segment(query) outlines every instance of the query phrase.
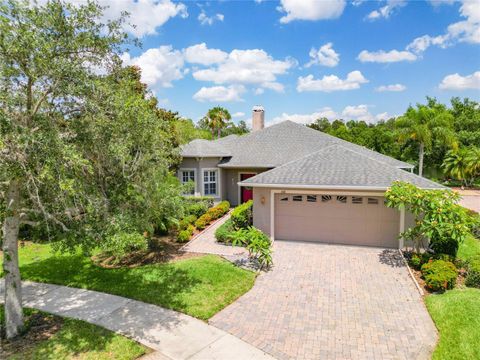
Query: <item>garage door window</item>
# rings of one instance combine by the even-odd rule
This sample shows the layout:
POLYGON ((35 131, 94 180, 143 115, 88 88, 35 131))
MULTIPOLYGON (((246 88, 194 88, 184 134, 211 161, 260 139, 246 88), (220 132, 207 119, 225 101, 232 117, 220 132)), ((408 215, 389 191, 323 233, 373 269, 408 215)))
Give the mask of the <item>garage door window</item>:
POLYGON ((368 199, 367 203, 369 204, 373 204, 371 205, 375 204, 375 205, 379 203, 378 199, 376 198, 368 198, 368 199))
POLYGON ((336 198, 338 202, 345 204, 347 203, 347 197, 345 196, 337 196, 336 198))
POLYGON ((288 201, 288 196, 283 196, 285 197, 281 197, 280 200, 281 201, 288 201))
POLYGON ((295 195, 292 197, 292 201, 295 201, 299 202, 303 201, 303 197, 300 195, 295 195))
POLYGON ((331 200, 333 198, 329 195, 322 195, 322 202, 327 202, 331 200))
POLYGON ((355 204, 362 204, 363 202, 363 198, 361 197, 354 197, 356 196, 352 197, 352 203, 355 204))
POLYGON ((317 200, 317 196, 315 195, 307 195, 307 202, 316 202, 317 200))

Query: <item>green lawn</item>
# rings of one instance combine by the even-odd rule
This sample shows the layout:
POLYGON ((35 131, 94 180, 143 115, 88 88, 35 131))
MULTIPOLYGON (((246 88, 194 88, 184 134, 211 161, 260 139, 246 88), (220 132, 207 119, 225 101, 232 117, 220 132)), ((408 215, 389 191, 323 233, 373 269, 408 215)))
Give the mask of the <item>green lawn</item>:
POLYGON ((466 261, 475 256, 479 256, 480 254, 480 240, 473 237, 474 236, 469 236, 460 246, 457 255, 458 258, 462 260, 466 261))
MULTIPOLYGON (((4 347, 10 354, 9 359, 76 359, 78 360, 97 359, 101 360, 106 359, 127 360, 136 359, 150 350, 132 340, 131 340, 100 327, 77 320, 68 318, 64 318, 60 330, 47 339, 41 340, 37 342, 29 342, 15 351, 8 351, 8 346, 4 347)), ((41 312, 31 309, 24 310, 27 329, 33 325, 32 316, 41 312)), ((0 320, 3 324, 3 307, 0 305, 0 320)), ((53 315, 43 314, 49 318, 53 318, 53 315)))
POLYGON ((456 359, 460 360, 469 359, 480 359, 480 347, 479 343, 480 335, 480 289, 466 288, 468 289, 456 289, 448 291, 444 294, 427 296, 425 300, 428 310, 440 333, 440 340, 433 354, 433 359, 443 360, 446 359, 456 359))
POLYGON ((87 257, 80 254, 74 255, 66 255, 52 254, 49 245, 31 244, 20 249, 20 266, 22 279, 90 289, 126 297, 158 305, 185 313, 201 319, 208 319, 250 289, 253 285, 255 278, 255 273, 241 269, 219 257, 211 255, 199 257, 163 264, 147 265, 135 268, 106 269, 97 266, 87 257))

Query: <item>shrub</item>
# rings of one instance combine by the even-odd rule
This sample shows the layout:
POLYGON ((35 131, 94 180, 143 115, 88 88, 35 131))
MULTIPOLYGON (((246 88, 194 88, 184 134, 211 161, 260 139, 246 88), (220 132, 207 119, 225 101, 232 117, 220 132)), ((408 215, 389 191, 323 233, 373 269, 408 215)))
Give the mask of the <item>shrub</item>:
POLYGON ((421 270, 425 281, 428 288, 434 291, 443 291, 448 289, 452 289, 455 285, 457 277, 457 272, 456 268, 454 264, 450 262, 442 260, 432 260, 422 266, 421 270))
POLYGON ((235 230, 233 226, 233 222, 229 219, 216 230, 215 235, 216 239, 218 242, 227 243, 231 243, 233 234, 235 230))
POLYGON ((223 201, 219 203, 216 207, 222 210, 224 212, 222 213, 227 213, 229 211, 230 207, 230 203, 227 201, 223 201))
POLYGON ((143 235, 139 233, 135 232, 126 232, 122 231, 106 237, 106 238, 102 244, 102 250, 106 253, 113 255, 117 258, 121 258, 130 252, 142 250, 146 250, 148 246, 148 242, 147 238, 143 235))
POLYGON ((214 203, 214 198, 210 196, 197 197, 191 196, 189 196, 185 198, 187 202, 192 203, 203 203, 205 204, 207 208, 213 207, 214 203))
POLYGON ((188 227, 184 230, 180 231, 177 236, 177 241, 181 243, 189 241, 191 236, 192 236, 195 229, 196 228, 192 225, 188 225, 188 227))
POLYGON ((469 287, 471 287, 480 288, 480 256, 475 257, 469 261, 469 263, 467 267, 467 275, 465 281, 465 285, 469 287))
POLYGON ((198 203, 193 203, 188 205, 186 208, 186 213, 189 215, 193 215, 197 217, 197 218, 201 216, 207 212, 208 208, 208 207, 207 203, 203 202, 196 202, 198 203))
POLYGON ((414 253, 413 253, 408 262, 410 266, 416 270, 420 270, 420 269, 423 264, 421 255, 414 253))
POLYGON ((181 231, 187 229, 187 228, 190 224, 194 224, 197 219, 197 216, 193 215, 189 215, 187 216, 181 220, 180 221, 178 225, 178 230, 181 231))
POLYGON ((260 270, 264 267, 269 267, 272 263, 272 259, 271 242, 267 235, 258 229, 252 226, 246 229, 242 229, 232 233, 232 245, 241 245, 245 246, 249 252, 250 258, 254 258, 258 261, 260 265, 260 270))
POLYGON ((238 206, 232 211, 231 217, 234 227, 238 230, 247 228, 252 225, 252 212, 253 202, 254 201, 250 200, 238 206))
POLYGON ((198 230, 203 230, 212 220, 211 216, 207 213, 206 213, 196 220, 195 224, 194 224, 196 228, 200 229, 198 230))

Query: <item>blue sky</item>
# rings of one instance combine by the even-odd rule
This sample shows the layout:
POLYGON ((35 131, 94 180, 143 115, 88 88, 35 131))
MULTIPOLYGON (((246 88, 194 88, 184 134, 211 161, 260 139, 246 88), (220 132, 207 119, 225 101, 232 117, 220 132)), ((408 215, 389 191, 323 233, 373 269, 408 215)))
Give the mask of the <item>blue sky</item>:
POLYGON ((122 9, 131 12, 130 22, 139 25, 129 31, 140 38, 143 44, 142 48, 133 48, 123 55, 124 63, 141 66, 144 79, 163 107, 177 111, 183 116, 198 120, 214 105, 225 106, 234 116, 235 121, 249 120, 252 106, 258 104, 265 106, 267 125, 286 119, 307 123, 319 117, 365 120, 371 122, 403 113, 409 104, 424 102, 426 95, 433 96, 446 103, 453 95, 480 100, 480 3, 471 1, 341 1, 284 0, 280 2, 268 1, 178 2, 145 0, 108 2, 110 6, 107 16, 113 16, 122 9))

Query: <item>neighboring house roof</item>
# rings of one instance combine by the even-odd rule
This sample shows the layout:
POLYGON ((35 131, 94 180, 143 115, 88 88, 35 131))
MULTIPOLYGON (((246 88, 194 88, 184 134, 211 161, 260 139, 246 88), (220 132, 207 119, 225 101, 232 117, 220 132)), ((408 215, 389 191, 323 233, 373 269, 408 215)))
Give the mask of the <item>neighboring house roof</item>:
POLYGON ((181 149, 181 155, 184 157, 227 157, 231 156, 230 152, 224 147, 220 144, 213 141, 202 139, 195 139, 189 143, 182 146, 181 149))
POLYGON ((421 188, 432 189, 443 189, 441 185, 419 176, 377 160, 367 154, 356 151, 341 144, 333 144, 319 151, 257 175, 239 183, 244 186, 285 187, 345 189, 352 188, 362 188, 374 190, 385 190, 395 181, 403 181, 411 183, 421 188))
MULTIPOLYGON (((226 168, 244 167, 261 168, 273 168, 313 153, 333 144, 340 144, 347 148, 351 149, 371 158, 389 165, 400 168, 412 168, 412 165, 368 149, 296 123, 289 120, 246 135, 238 136, 233 135, 209 142, 221 148, 227 154, 218 166, 226 168)), ((182 157, 208 157, 211 152, 205 151, 202 156, 202 148, 196 148, 194 152, 189 148, 183 148, 182 157)))

